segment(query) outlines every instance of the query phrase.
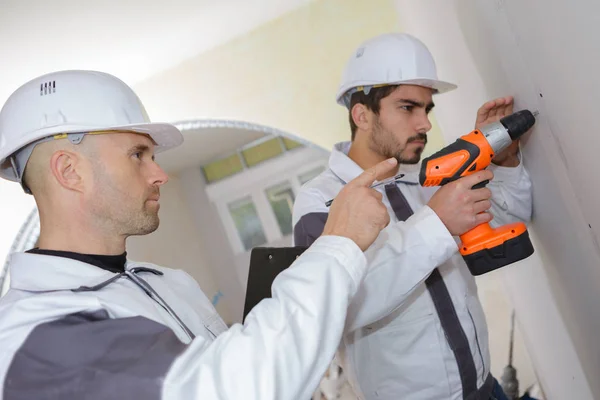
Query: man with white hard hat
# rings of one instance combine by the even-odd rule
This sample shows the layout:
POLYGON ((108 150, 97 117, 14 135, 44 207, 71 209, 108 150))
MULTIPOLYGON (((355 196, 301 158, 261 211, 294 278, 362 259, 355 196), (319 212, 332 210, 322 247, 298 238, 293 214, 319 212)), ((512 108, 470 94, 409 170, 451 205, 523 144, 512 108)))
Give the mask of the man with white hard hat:
POLYGON ((0 300, 0 398, 10 399, 306 399, 312 394, 335 353, 343 331, 347 308, 367 269, 363 252, 390 220, 379 193, 368 187, 398 165, 394 159, 386 160, 363 173, 341 192, 321 238, 272 284, 273 297, 263 301, 250 312, 244 325, 237 324, 228 329, 196 282, 183 271, 127 260, 125 243, 128 236, 148 234, 158 228, 160 188, 169 178, 154 160, 154 153, 178 146, 183 140, 181 133, 171 124, 151 123, 138 97, 126 84, 111 75, 90 71, 62 71, 36 78, 16 90, 0 111, 0 177, 17 182, 35 197, 40 217, 40 234, 37 248, 10 256, 11 289, 0 300))
MULTIPOLYGON (((405 174, 395 182, 380 188, 392 222, 365 253, 369 262, 369 271, 350 307, 339 355, 350 382, 361 399, 417 400, 506 398, 491 372, 486 320, 477 294, 476 283, 458 251, 455 237, 492 218, 488 210, 494 215, 494 224, 529 220, 532 212, 531 182, 520 160, 517 143, 513 143, 504 153, 496 155, 490 169, 437 188, 424 188, 419 185, 419 163, 431 125, 428 115, 434 106, 432 96, 452 90, 457 86, 438 79, 433 57, 422 42, 409 34, 391 33, 371 38, 358 47, 348 61, 337 96, 337 102, 348 109, 352 140, 335 145, 329 161, 329 168, 302 188, 296 200, 293 213, 295 245, 310 245, 319 237, 329 216, 326 202, 362 171, 389 157, 397 158, 399 167, 387 175, 405 174), (481 180, 494 178, 486 188, 471 190, 476 176, 481 180), (472 225, 461 223, 455 219, 462 214, 469 214, 472 225), (395 227, 405 233, 402 237, 388 234, 395 227)), ((486 102, 477 113, 476 128, 512 113, 514 99, 507 97, 486 102)))

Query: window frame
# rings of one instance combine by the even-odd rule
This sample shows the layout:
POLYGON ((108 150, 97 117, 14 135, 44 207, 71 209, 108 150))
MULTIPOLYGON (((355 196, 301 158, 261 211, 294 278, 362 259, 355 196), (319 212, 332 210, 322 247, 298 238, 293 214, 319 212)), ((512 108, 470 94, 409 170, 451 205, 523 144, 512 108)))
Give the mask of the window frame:
POLYGON ((253 167, 219 181, 206 186, 206 190, 209 200, 215 207, 226 232, 230 247, 234 254, 247 253, 229 210, 229 204, 247 197, 251 198, 255 207, 267 241, 264 245, 278 241, 289 235, 283 235, 280 228, 274 211, 266 194, 266 190, 279 184, 289 182, 296 199, 301 187, 299 176, 318 167, 328 168, 328 160, 319 149, 305 147, 297 148, 285 153, 283 157, 275 157, 253 167))

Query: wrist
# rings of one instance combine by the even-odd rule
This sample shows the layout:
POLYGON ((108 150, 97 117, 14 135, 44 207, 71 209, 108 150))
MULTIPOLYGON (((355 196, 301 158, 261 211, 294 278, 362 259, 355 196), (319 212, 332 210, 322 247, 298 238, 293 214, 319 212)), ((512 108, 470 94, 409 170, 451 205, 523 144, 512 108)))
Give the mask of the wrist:
POLYGON ((506 167, 517 167, 520 163, 519 157, 515 154, 515 155, 508 156, 499 161, 497 160, 492 160, 492 163, 499 166, 506 167))

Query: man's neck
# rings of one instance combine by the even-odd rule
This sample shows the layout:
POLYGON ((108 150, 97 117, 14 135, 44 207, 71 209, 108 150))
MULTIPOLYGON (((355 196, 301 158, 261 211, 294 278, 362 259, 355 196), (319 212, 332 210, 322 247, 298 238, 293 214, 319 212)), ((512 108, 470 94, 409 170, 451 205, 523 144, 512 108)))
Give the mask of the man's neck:
MULTIPOLYGON (((358 138, 353 141, 351 145, 348 153, 348 157, 364 170, 372 167, 385 160, 387 158, 372 151, 369 147, 367 143, 358 142, 358 138)), ((398 173, 396 168, 385 175, 379 178, 381 180, 395 176, 398 173)))
POLYGON ((119 255, 125 252, 125 238, 118 235, 110 235, 100 231, 91 226, 84 224, 78 224, 72 220, 61 220, 66 222, 50 221, 40 217, 40 234, 37 245, 38 248, 47 250, 66 251, 84 254, 107 255, 119 255))

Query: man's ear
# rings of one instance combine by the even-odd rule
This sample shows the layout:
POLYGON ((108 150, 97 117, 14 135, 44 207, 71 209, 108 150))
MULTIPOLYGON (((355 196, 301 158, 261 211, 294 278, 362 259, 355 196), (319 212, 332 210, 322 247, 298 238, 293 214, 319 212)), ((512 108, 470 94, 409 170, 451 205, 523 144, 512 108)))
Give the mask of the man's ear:
POLYGON ((66 189, 81 192, 83 191, 83 178, 81 169, 83 168, 81 156, 77 153, 64 150, 54 152, 50 160, 50 166, 52 174, 58 183, 66 189))
POLYGON ((369 130, 371 121, 371 115, 372 113, 364 104, 358 103, 353 106, 351 110, 351 114, 352 118, 358 129, 363 130, 369 130))

